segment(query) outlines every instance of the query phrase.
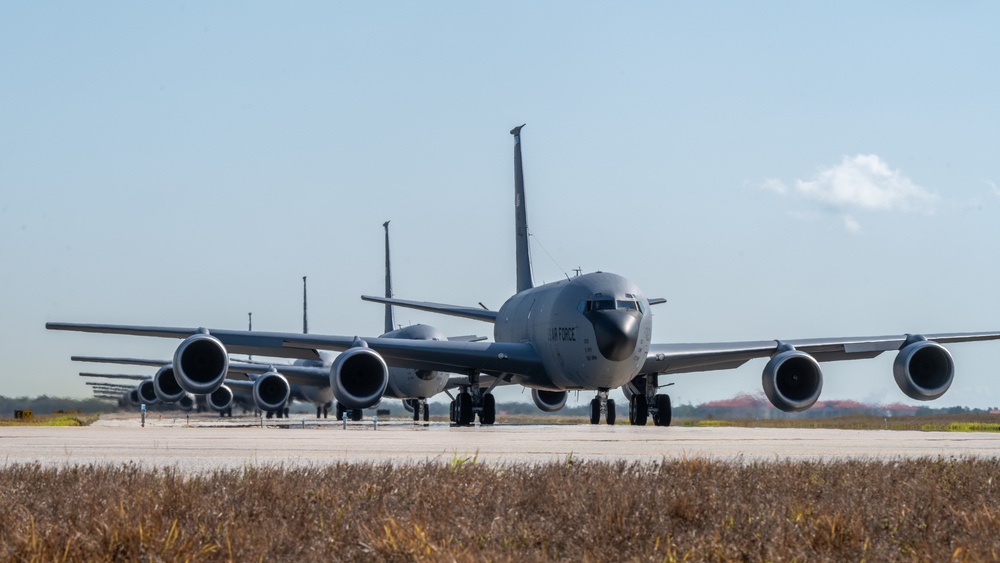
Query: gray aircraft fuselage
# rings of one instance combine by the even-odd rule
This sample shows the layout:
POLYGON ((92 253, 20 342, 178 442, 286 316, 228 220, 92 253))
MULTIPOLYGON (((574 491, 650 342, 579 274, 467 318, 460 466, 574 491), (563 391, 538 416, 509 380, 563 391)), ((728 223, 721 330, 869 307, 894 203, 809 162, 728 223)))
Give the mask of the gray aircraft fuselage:
POLYGON ((542 359, 545 372, 536 376, 516 376, 514 381, 529 387, 558 391, 581 389, 610 389, 624 385, 637 375, 647 356, 652 330, 652 317, 647 299, 633 282, 614 274, 597 272, 524 290, 508 299, 500 309, 496 318, 494 335, 497 342, 530 342, 542 359))
MULTIPOLYGON (((427 370, 417 370, 390 366, 388 383, 385 396, 390 398, 403 399, 423 399, 432 397, 443 391, 449 380, 448 374, 443 372, 427 370)), ((382 334, 379 338, 390 338, 416 340, 431 340, 444 341, 449 340, 440 329, 429 325, 417 324, 408 326, 382 334)))

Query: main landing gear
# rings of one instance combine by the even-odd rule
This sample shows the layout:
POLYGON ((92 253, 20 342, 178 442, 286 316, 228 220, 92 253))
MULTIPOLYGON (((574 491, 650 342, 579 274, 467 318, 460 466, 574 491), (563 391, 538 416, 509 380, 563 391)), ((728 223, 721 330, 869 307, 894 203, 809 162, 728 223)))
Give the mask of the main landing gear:
POLYGON ((363 413, 362 409, 349 409, 345 407, 338 402, 335 410, 336 414, 336 418, 338 421, 344 419, 344 414, 347 413, 349 420, 357 422, 362 420, 363 413))
POLYGON ((590 422, 595 425, 600 423, 602 418, 606 420, 607 424, 614 425, 616 419, 615 404, 614 400, 608 398, 609 389, 599 389, 597 396, 590 402, 590 422))
POLYGON ((322 418, 328 418, 328 413, 331 403, 326 404, 321 406, 317 406, 316 415, 317 419, 322 418))
POLYGON ((658 376, 654 374, 646 376, 638 376, 623 388, 629 399, 629 418, 630 424, 638 426, 646 425, 648 418, 652 418, 655 426, 670 426, 672 415, 671 403, 669 395, 655 393, 658 389, 658 376))
POLYGON ((491 425, 495 423, 496 411, 495 397, 491 394, 492 387, 486 391, 482 390, 479 384, 479 372, 472 372, 469 377, 471 385, 462 388, 450 405, 450 419, 456 426, 468 426, 473 424, 477 415, 481 425, 491 425))

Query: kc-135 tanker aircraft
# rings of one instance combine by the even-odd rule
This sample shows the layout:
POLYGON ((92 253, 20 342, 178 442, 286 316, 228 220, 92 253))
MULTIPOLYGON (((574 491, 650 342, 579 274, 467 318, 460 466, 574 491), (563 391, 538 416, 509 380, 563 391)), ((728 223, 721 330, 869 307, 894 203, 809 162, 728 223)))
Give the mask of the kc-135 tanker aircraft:
POLYGON ((321 350, 340 351, 328 369, 330 386, 337 401, 350 409, 366 408, 378 404, 387 386, 389 366, 434 372, 463 373, 462 391, 455 397, 452 420, 459 425, 471 425, 478 414, 481 423, 490 424, 495 420, 494 387, 499 384, 519 384, 532 389, 535 403, 544 410, 561 409, 570 390, 596 390, 590 411, 590 423, 614 422, 614 404, 607 396, 610 389, 622 387, 630 401, 630 423, 643 426, 650 417, 656 426, 670 425, 670 396, 658 393, 662 376, 737 368, 753 358, 770 357, 762 372, 763 391, 773 405, 786 412, 800 412, 815 404, 823 387, 820 362, 872 358, 888 351, 897 351, 892 373, 899 388, 912 399, 933 400, 944 394, 952 383, 955 371, 952 356, 941 344, 1000 339, 1000 332, 955 333, 684 344, 652 343, 652 306, 664 301, 648 298, 635 283, 617 274, 597 272, 534 287, 531 273, 521 148, 521 126, 514 128, 514 185, 517 291, 498 311, 401 299, 363 296, 366 300, 494 323, 494 342, 470 342, 428 338, 343 336, 195 328, 62 323, 47 323, 47 329, 184 339, 174 353, 173 366, 179 385, 190 394, 209 394, 218 388, 226 377, 229 352, 321 361, 321 350))

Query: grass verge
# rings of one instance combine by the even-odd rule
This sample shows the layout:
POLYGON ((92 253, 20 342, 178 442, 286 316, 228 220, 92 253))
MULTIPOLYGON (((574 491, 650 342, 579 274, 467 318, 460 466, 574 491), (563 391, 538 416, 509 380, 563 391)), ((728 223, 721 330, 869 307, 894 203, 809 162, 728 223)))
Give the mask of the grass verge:
POLYGON ((147 470, 134 466, 79 466, 57 469, 25 464, 0 469, 0 560, 183 560, 190 561, 259 560, 511 561, 560 560, 680 561, 685 560, 989 560, 1000 555, 1000 459, 928 459, 887 461, 724 463, 696 459, 653 463, 581 463, 572 461, 532 466, 491 466, 456 457, 459 461, 398 466, 387 464, 344 464, 298 469, 247 467, 242 470, 189 475, 170 469, 147 470))

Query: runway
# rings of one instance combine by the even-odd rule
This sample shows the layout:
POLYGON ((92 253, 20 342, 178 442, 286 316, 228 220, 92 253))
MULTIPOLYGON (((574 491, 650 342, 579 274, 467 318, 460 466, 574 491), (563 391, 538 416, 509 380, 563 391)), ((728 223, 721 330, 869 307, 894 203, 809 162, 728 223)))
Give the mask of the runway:
POLYGON ((454 459, 476 458, 479 463, 501 464, 563 462, 567 460, 650 461, 699 457, 744 462, 787 459, 820 460, 911 458, 929 456, 1000 456, 1000 434, 893 431, 864 431, 809 429, 645 427, 590 425, 505 425, 459 428, 441 422, 414 426, 412 422, 381 423, 376 430, 372 422, 349 423, 346 429, 339 422, 300 418, 260 427, 260 420, 250 417, 221 421, 217 418, 150 418, 142 428, 136 416, 103 419, 88 427, 0 427, 0 459, 2 464, 37 463, 47 466, 133 463, 149 467, 174 466, 188 473, 258 465, 296 466, 345 462, 447 463, 454 459))

